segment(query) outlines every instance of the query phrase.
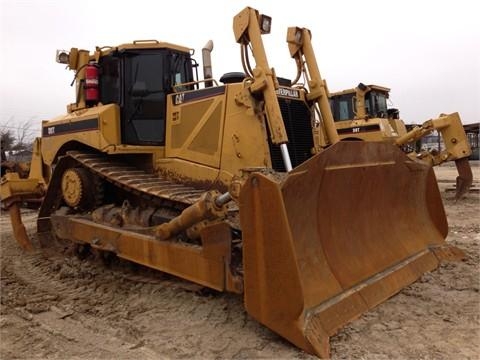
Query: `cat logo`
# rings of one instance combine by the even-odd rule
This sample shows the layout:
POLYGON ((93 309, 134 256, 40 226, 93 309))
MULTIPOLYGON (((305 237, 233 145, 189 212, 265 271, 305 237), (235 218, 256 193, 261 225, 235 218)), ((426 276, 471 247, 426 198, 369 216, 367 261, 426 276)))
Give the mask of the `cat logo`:
POLYGON ((185 94, 183 93, 178 93, 180 94, 176 94, 174 100, 174 104, 177 105, 182 104, 184 102, 184 98, 185 94))

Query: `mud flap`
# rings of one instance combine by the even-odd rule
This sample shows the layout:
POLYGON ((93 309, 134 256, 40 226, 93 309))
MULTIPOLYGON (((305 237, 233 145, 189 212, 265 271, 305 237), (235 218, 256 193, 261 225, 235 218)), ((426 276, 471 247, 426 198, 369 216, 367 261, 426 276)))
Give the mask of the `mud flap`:
POLYGON ((444 209, 434 174, 429 166, 410 160, 395 145, 380 143, 352 142, 340 142, 296 168, 282 181, 257 173, 251 175, 242 190, 240 197, 240 208, 244 253, 245 306, 248 313, 260 322, 306 351, 321 357, 329 357, 329 338, 344 325, 393 295, 425 273, 437 267, 439 261, 433 250, 443 246, 448 230, 444 209))

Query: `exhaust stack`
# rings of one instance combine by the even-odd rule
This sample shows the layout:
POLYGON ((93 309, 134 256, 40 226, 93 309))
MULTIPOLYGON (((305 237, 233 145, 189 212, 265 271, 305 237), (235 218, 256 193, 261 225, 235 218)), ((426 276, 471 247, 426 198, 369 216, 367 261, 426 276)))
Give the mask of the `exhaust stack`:
MULTIPOLYGON (((205 80, 214 78, 213 77, 212 72, 211 57, 211 53, 213 49, 213 41, 209 40, 202 49, 202 56, 203 66, 204 78, 205 80)), ((205 81, 205 87, 212 87, 214 82, 210 81, 205 81)))

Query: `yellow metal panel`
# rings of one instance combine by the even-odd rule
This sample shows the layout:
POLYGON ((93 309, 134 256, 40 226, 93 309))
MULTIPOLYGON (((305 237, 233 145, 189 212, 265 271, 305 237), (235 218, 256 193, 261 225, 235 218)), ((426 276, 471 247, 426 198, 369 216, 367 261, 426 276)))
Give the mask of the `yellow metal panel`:
POLYGON ((184 46, 174 44, 167 42, 163 42, 155 40, 137 40, 132 43, 122 44, 115 48, 119 50, 128 49, 159 49, 164 48, 169 49, 176 50, 181 52, 190 53, 192 49, 184 46))
POLYGON ((201 184, 209 185, 208 186, 218 179, 219 173, 218 169, 203 165, 190 162, 191 161, 173 158, 159 158, 155 164, 156 169, 163 175, 173 180, 182 182, 185 181, 192 182, 201 187, 205 187, 201 184))
POLYGON ((227 89, 226 111, 230 120, 225 123, 224 136, 222 147, 221 169, 227 172, 235 175, 239 175, 239 169, 250 167, 271 167, 270 153, 268 147, 266 126, 264 117, 255 115, 251 108, 247 108, 243 105, 236 104, 236 96, 242 89, 243 87, 241 83, 229 85, 227 89))
POLYGON ((121 143, 120 116, 120 108, 116 105, 105 105, 103 110, 99 113, 100 123, 99 125, 102 136, 101 140, 101 144, 102 148, 106 147, 110 145, 117 145, 121 143))
MULTIPOLYGON (((172 149, 181 149, 197 125, 201 116, 206 113, 209 108, 212 104, 213 99, 208 99, 208 100, 197 102, 193 105, 192 104, 175 107, 174 110, 178 112, 178 116, 171 123, 171 127, 166 126, 169 137, 167 138, 167 142, 172 149)), ((178 156, 176 150, 168 153, 171 156, 178 156)))
MULTIPOLYGON (((186 99, 195 92, 177 93, 170 96, 167 100, 167 104, 173 104, 167 110, 166 159, 157 160, 157 166, 160 171, 176 179, 190 179, 196 182, 207 182, 218 181, 227 186, 233 175, 240 175, 240 169, 245 168, 271 166, 265 119, 263 115, 255 115, 249 101, 243 103, 239 102, 237 97, 244 88, 242 83, 227 84, 222 94, 209 98, 182 102, 181 99, 186 99), (178 101, 176 105, 173 100, 178 101)), ((217 91, 213 87, 211 92, 217 91)))
MULTIPOLYGON (((174 104, 167 113, 166 157, 175 157, 213 167, 218 168, 220 164, 221 139, 223 135, 225 97, 222 90, 222 94, 213 96, 206 99, 192 100, 184 103, 174 104)), ((178 98, 179 94, 173 94, 167 100, 168 104, 173 103, 174 96, 178 98)), ((188 92, 188 95, 195 95, 195 92, 188 92)))
POLYGON ((58 151, 61 147, 70 142, 78 142, 99 150, 114 145, 120 144, 120 113, 118 105, 112 104, 107 105, 102 105, 73 112, 66 115, 58 117, 42 124, 43 137, 42 140, 42 155, 45 163, 50 164, 53 162, 58 151))
POLYGON ((221 112, 222 108, 217 105, 212 113, 212 116, 207 119, 203 126, 198 132, 188 147, 188 150, 208 155, 214 155, 218 152, 219 148, 219 143, 220 141, 219 136, 215 136, 216 134, 220 134, 221 116, 223 115, 221 112))

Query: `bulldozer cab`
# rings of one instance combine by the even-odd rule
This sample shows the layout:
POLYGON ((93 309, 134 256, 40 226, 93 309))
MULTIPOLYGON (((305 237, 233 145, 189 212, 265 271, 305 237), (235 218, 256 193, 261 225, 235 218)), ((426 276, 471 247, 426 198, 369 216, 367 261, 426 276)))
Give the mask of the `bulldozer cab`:
MULTIPOLYGON (((177 84, 194 82, 193 65, 189 52, 183 52, 168 48, 130 48, 126 47, 118 51, 113 51, 109 54, 101 57, 98 64, 99 70, 100 102, 104 104, 116 103, 120 106, 121 135, 122 143, 130 145, 165 145, 166 96, 173 92, 173 87, 177 84)), ((194 86, 184 86, 184 89, 190 89, 194 86)))
POLYGON ((334 121, 339 121, 357 119, 365 116, 368 118, 388 118, 399 119, 399 114, 397 109, 388 109, 387 101, 390 89, 375 85, 367 85, 359 84, 358 88, 365 93, 363 94, 364 100, 360 103, 358 97, 362 96, 356 89, 352 89, 330 94, 330 102, 334 119, 334 121))

